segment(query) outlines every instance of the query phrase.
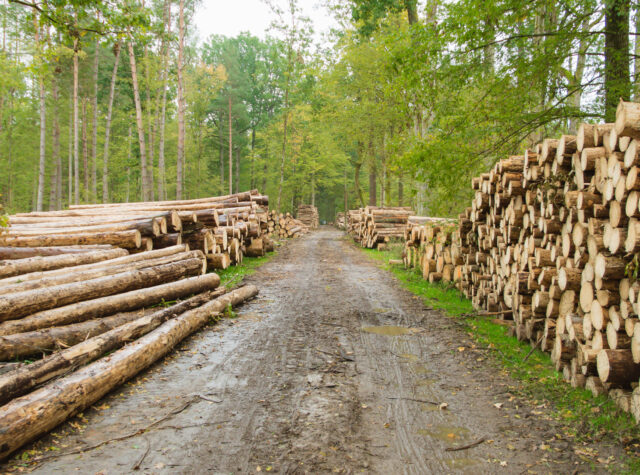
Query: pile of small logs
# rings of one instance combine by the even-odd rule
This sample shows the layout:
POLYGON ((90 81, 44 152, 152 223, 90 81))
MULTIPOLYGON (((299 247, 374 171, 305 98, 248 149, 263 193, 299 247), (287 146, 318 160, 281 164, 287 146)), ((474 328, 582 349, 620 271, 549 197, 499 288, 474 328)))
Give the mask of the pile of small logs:
POLYGON ((361 246, 372 249, 375 248, 381 250, 385 248, 390 241, 403 238, 409 217, 414 214, 410 207, 380 207, 368 206, 357 210, 348 210, 346 217, 346 230, 361 246))
POLYGON ((340 229, 346 229, 346 216, 344 212, 338 212, 336 216, 335 225, 340 229))
POLYGON ((167 354, 181 341, 205 325, 211 318, 257 294, 258 288, 247 286, 232 290, 220 288, 220 277, 214 273, 207 273, 207 259, 201 250, 189 251, 186 243, 132 255, 123 248, 81 248, 81 252, 55 253, 5 261, 0 266, 0 361, 12 361, 0 365, 0 460, 86 408, 167 354), (14 363, 21 358, 36 360, 28 364, 14 363))
POLYGON ((193 250, 198 249, 206 255, 211 267, 221 269, 241 262, 245 251, 250 248, 250 254, 262 255, 273 245, 261 235, 267 228, 267 212, 268 198, 255 190, 224 196, 178 201, 122 203, 71 206, 69 210, 17 214, 10 217, 11 226, 0 238, 0 245, 5 249, 13 249, 16 257, 21 254, 45 255, 63 247, 78 252, 78 246, 112 246, 125 249, 132 253, 159 249, 184 243, 193 250), (263 249, 257 252, 260 245, 263 249))
POLYGON ((405 242, 402 256, 405 267, 414 267, 422 270, 423 278, 432 282, 441 280, 452 281, 460 278, 462 270, 460 268, 464 260, 460 250, 456 243, 459 242, 457 221, 452 219, 416 216, 410 216, 405 232, 405 242))
POLYGON ((298 220, 292 217, 291 213, 281 213, 275 210, 271 210, 268 214, 267 225, 267 230, 269 234, 282 238, 296 238, 308 233, 310 230, 309 226, 298 220))
POLYGON ((313 205, 299 204, 297 214, 297 219, 305 225, 310 229, 317 229, 319 225, 319 214, 317 208, 313 205))

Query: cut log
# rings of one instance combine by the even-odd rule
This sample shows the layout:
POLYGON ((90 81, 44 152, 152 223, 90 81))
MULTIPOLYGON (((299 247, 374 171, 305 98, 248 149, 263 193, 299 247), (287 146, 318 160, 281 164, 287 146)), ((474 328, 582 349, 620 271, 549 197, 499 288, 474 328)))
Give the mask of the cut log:
POLYGON ((76 345, 0 376, 0 406, 28 392, 33 388, 92 361, 97 358, 126 344, 156 328, 164 322, 184 312, 200 306, 225 293, 226 289, 222 288, 215 291, 208 291, 171 306, 146 315, 136 312, 86 322, 68 327, 59 327, 41 332, 37 335, 22 334, 6 337, 4 341, 14 341, 17 355, 31 354, 20 350, 20 346, 33 348, 33 345, 46 345, 50 347, 60 344, 76 345), (47 339, 41 338, 46 334, 47 339))
POLYGON ((634 363, 631 352, 627 350, 621 350, 603 349, 598 353, 597 360, 597 364, 598 374, 601 381, 624 387, 629 387, 631 382, 637 382, 640 377, 640 364, 634 363))
POLYGON ((148 268, 124 272, 111 276, 100 277, 82 282, 69 283, 47 288, 37 289, 0 296, 0 321, 19 318, 24 316, 74 303, 161 284, 187 276, 202 274, 206 271, 206 260, 203 256, 148 268))
POLYGON ((208 254, 207 257, 208 267, 212 269, 227 269, 231 264, 231 260, 229 254, 225 253, 218 253, 214 254, 208 254))
POLYGON ((128 249, 134 249, 140 247, 141 243, 141 235, 139 231, 135 230, 128 231, 109 232, 48 235, 38 236, 0 236, 0 245, 18 247, 66 246, 74 245, 108 244, 128 249))
POLYGON ((214 289, 220 285, 220 279, 217 274, 211 273, 173 282, 82 302, 37 313, 19 320, 11 320, 0 323, 0 335, 6 335, 31 331, 54 326, 66 325, 115 314, 121 312, 125 312, 194 294, 214 289))
POLYGON ((168 321, 146 335, 116 352, 81 369, 72 374, 27 395, 13 400, 0 408, 0 425, 3 429, 0 435, 0 460, 5 458, 23 445, 45 433, 85 408, 93 404, 114 388, 122 384, 167 354, 181 341, 202 327, 211 317, 223 311, 230 305, 236 305, 256 295, 259 290, 254 286, 246 286, 230 293, 168 321))
POLYGON ((44 271, 99 262, 127 255, 128 251, 118 248, 106 250, 99 250, 74 254, 65 254, 43 257, 39 256, 22 259, 0 261, 0 278, 5 278, 40 271, 44 271))

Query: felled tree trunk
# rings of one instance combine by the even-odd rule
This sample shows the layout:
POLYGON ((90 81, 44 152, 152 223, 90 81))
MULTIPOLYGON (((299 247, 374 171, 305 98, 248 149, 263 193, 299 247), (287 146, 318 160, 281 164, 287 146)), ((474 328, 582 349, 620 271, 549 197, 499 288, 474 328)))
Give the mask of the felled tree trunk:
POLYGON ((114 388, 122 384, 171 351, 179 342, 199 329, 214 315, 223 311, 230 305, 236 305, 256 295, 259 291, 256 287, 250 285, 231 292, 198 308, 186 312, 174 319, 169 320, 150 333, 114 353, 79 370, 72 374, 27 395, 13 400, 0 408, 0 460, 5 458, 23 445, 52 429, 70 417, 97 401, 114 388))

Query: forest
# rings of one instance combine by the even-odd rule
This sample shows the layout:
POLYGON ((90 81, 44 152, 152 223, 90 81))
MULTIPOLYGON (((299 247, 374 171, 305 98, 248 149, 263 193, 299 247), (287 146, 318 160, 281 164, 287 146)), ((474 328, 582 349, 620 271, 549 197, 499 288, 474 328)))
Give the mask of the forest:
POLYGON ((0 201, 7 212, 60 209, 73 204, 197 198, 257 188, 270 197, 271 208, 293 212, 303 202, 317 205, 322 219, 332 221, 336 212, 368 204, 411 206, 421 215, 454 216, 462 210, 472 194, 470 178, 489 169, 499 158, 520 152, 548 136, 575 132, 579 122, 612 122, 619 99, 631 100, 638 95, 640 7, 630 0, 461 0, 456 2, 405 0, 324 0, 337 25, 323 43, 313 39, 313 21, 301 12, 302 0, 268 1, 274 22, 264 40, 248 32, 234 37, 215 35, 198 42, 194 20, 203 4, 197 0, 3 0, 0 5, 2 40, 0 59, 0 201))

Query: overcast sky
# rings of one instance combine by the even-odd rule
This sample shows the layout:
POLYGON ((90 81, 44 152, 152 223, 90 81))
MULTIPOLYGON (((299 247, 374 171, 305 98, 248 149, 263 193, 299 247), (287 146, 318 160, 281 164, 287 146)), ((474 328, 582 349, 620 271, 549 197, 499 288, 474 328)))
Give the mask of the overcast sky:
MULTIPOLYGON (((255 36, 264 38, 274 17, 269 8, 262 0, 203 0, 196 13, 195 18, 196 25, 198 29, 199 43, 204 42, 211 34, 218 34, 228 36, 235 36, 244 31, 248 31, 255 36)), ((305 13, 313 22, 316 40, 320 40, 322 33, 328 32, 332 26, 336 25, 326 8, 322 6, 320 0, 299 0, 299 4, 305 13)), ((287 0, 277 0, 284 9, 287 0)))

